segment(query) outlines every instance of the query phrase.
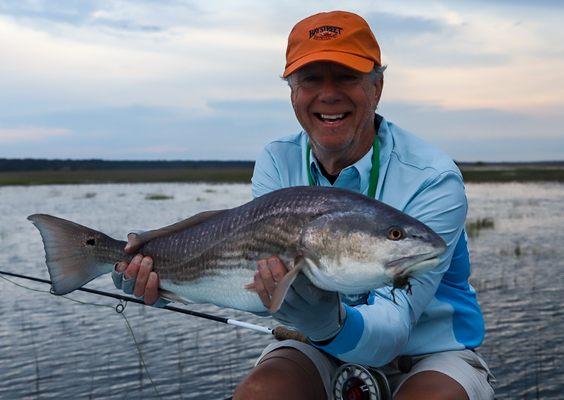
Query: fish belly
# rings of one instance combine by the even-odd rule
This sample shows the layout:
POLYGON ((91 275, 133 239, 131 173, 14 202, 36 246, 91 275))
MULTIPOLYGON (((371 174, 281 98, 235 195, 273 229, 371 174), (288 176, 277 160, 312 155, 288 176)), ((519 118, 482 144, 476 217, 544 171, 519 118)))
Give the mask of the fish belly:
POLYGON ((256 292, 245 289, 245 285, 253 282, 254 271, 243 267, 236 267, 228 270, 218 271, 212 275, 185 282, 181 282, 163 279, 159 282, 161 288, 172 292, 189 302, 213 304, 220 307, 226 307, 244 311, 258 313, 267 311, 256 292))

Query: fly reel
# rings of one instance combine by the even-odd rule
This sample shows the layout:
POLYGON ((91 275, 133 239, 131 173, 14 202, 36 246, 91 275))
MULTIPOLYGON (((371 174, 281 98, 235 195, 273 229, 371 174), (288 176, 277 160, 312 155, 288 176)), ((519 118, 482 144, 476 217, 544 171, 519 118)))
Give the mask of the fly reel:
POLYGON ((332 385, 333 389, 333 398, 336 400, 392 400, 392 396, 389 384, 384 374, 376 369, 368 369, 357 364, 349 363, 342 365, 337 371, 333 379, 332 385))

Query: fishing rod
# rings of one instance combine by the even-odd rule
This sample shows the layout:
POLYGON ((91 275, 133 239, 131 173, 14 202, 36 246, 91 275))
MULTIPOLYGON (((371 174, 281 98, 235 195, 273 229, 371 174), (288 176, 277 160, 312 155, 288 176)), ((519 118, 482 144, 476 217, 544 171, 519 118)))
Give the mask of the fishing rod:
MULTIPOLYGON (((167 305, 163 307, 159 307, 159 309, 180 313, 231 325, 253 330, 259 332, 273 335, 278 338, 278 327, 273 329, 250 323, 229 318, 222 317, 214 315, 167 305)), ((141 305, 148 306, 141 300, 133 297, 120 295, 93 289, 81 287, 75 290, 112 298, 123 301, 136 303, 141 305)), ((52 285, 52 282, 48 280, 0 270, 0 274, 28 280, 52 285)), ((116 308, 116 312, 123 312, 124 306, 120 304, 116 308)))
MULTIPOLYGON (((351 363, 345 363, 337 370, 332 383, 332 392, 335 400, 352 400, 356 399, 379 400, 392 400, 391 391, 385 375, 381 371, 351 363)), ((258 325, 237 320, 166 305, 160 309, 180 313, 252 330, 273 335, 278 340, 292 339, 307 343, 307 338, 299 332, 280 325, 272 329, 258 325)), ((76 290, 107 297, 127 302, 131 302, 147 306, 142 300, 133 297, 120 295, 93 289, 81 287, 76 290)), ((51 281, 39 278, 0 270, 0 275, 4 275, 52 285, 51 281)), ((125 306, 120 303, 115 308, 118 313, 123 313, 125 306)), ((146 370, 150 380, 152 381, 148 370, 146 370)), ((155 391, 160 397, 155 385, 155 391)), ((231 400, 231 396, 225 400, 231 400)))

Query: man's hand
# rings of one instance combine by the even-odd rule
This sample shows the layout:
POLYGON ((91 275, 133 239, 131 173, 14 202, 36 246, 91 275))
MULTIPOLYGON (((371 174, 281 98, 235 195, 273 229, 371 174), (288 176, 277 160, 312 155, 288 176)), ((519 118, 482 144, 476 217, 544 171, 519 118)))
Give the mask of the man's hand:
MULTIPOLYGON (((136 254, 129 264, 124 261, 119 262, 115 264, 112 274, 112 278, 116 287, 128 294, 132 294, 138 297, 142 297, 145 303, 157 307, 163 307, 169 302, 159 297, 159 278, 156 272, 153 271, 153 261, 151 257, 145 257, 141 254, 136 254)), ((125 249, 126 253, 131 253, 137 251, 137 247, 133 247, 129 241, 125 249)))
POLYGON ((153 263, 151 257, 145 257, 138 253, 129 264, 124 261, 116 263, 112 276, 115 286, 128 294, 133 294, 138 297, 143 297, 146 304, 153 305, 159 298, 158 288, 159 286, 159 280, 158 276, 152 269, 153 263))
MULTIPOLYGON (((340 301, 339 293, 327 291, 315 287, 303 273, 299 273, 292 285, 289 289, 280 309, 272 315, 277 321, 293 326, 313 341, 325 341, 331 339, 339 333, 346 316, 345 308, 340 301)), ((277 284, 288 271, 283 262, 278 257, 274 256, 269 258, 258 261, 258 270, 255 274, 254 279, 255 288, 263 304, 268 308, 273 294, 277 284)))

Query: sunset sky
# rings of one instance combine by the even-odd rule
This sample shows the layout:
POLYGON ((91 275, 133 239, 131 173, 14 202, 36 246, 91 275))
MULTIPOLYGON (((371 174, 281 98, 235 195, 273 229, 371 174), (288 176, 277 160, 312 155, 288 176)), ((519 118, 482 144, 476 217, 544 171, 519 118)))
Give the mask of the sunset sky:
POLYGON ((489 0, 385 1, 240 1, 186 0, 142 1, 0 0, 0 157, 17 158, 190 159, 253 160, 264 145, 272 139, 297 132, 300 128, 290 107, 288 86, 281 80, 287 36, 295 22, 316 12, 340 9, 356 12, 369 22, 381 46, 383 63, 388 66, 379 112, 392 121, 431 142, 459 161, 505 161, 564 160, 564 1, 489 0))

